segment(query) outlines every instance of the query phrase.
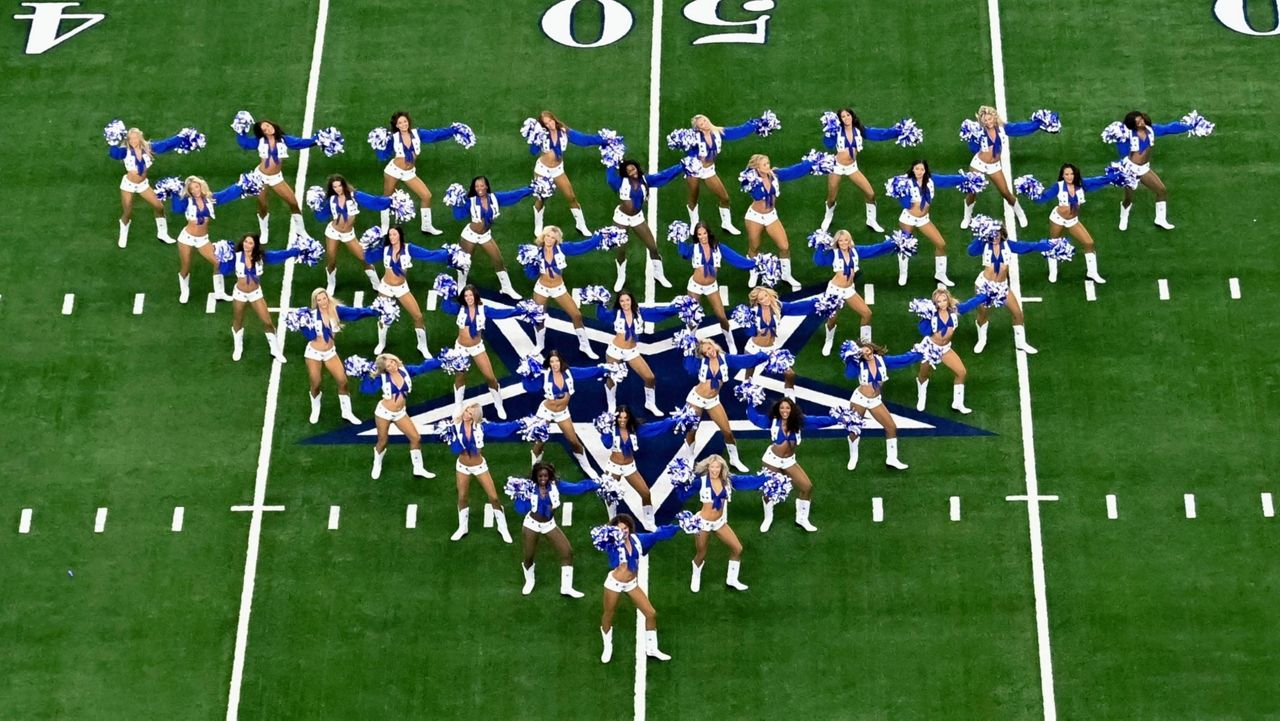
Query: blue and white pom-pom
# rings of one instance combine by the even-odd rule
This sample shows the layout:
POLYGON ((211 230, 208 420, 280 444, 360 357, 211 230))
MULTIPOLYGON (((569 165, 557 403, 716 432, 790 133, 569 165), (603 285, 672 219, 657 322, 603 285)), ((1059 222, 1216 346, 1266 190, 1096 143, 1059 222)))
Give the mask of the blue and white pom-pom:
POLYGON ((596 431, 602 435, 617 433, 617 426, 616 419, 614 414, 606 410, 600 413, 593 421, 593 425, 596 431))
POLYGON ((668 226, 667 237, 669 241, 678 245, 691 241, 691 227, 686 221, 672 221, 668 226))
POLYGON ((825 319, 829 319, 835 316, 845 304, 845 300, 838 294, 829 292, 824 292, 815 301, 814 310, 814 314, 825 319))
POLYGON ((984 276, 979 276, 974 288, 978 294, 986 297, 988 305, 994 308, 1005 307, 1009 290, 1008 283, 1003 283, 989 280, 984 276))
POLYGON ((833 111, 824 111, 819 119, 823 129, 823 135, 828 138, 834 138, 840 133, 840 122, 837 114, 833 111))
POLYGON ((763 189, 763 181, 755 169, 748 168, 739 174, 738 178, 742 191, 750 194, 759 189, 763 189))
POLYGON ((598 480, 597 487, 595 491, 600 500, 608 506, 615 506, 622 501, 624 494, 624 487, 621 480, 609 475, 603 475, 598 480))
POLYGON ((413 219, 416 215, 415 207, 412 199, 406 191, 402 189, 398 189, 391 194, 390 199, 390 212, 398 223, 404 223, 413 219))
POLYGON ((766 393, 764 388, 751 381, 745 381, 736 385, 734 389, 735 396, 746 404, 751 407, 758 407, 764 403, 766 393))
POLYGON ((601 525, 592 528, 591 533, 592 546, 601 551, 607 552, 619 547, 623 542, 623 531, 619 527, 612 525, 601 525))
POLYGON ((885 189, 886 195, 898 199, 906 198, 910 196, 912 187, 915 184, 905 175, 897 175, 886 180, 885 189))
POLYGON ((702 518, 698 515, 686 510, 682 510, 676 514, 675 519, 680 528, 685 534, 694 535, 704 532, 704 523, 702 518))
POLYGON ((598 136, 603 142, 600 148, 600 155, 602 164, 607 167, 617 167, 625 157, 626 149, 624 138, 611 129, 603 128, 598 131, 598 136))
POLYGON ((897 131, 897 136, 893 142, 901 147, 914 147, 922 144, 924 137, 924 130, 917 125, 913 119, 908 117, 901 120, 893 126, 893 130, 897 131))
POLYGON ((792 492, 793 487, 789 478, 784 474, 768 469, 763 469, 761 475, 766 476, 766 480, 762 483, 760 489, 763 499, 767 502, 774 505, 785 502, 792 492))
POLYGON ((453 122, 450 127, 454 130, 453 140, 465 149, 470 149, 476 145, 476 135, 471 127, 465 123, 457 122, 453 122))
POLYGON ((1045 190, 1044 185, 1031 174, 1015 177, 1014 184, 1016 192, 1026 197, 1033 199, 1039 199, 1045 190))
POLYGON ((399 320, 401 313, 401 307, 398 301, 390 297, 380 295, 368 306, 373 310, 379 314, 379 323, 385 327, 390 326, 399 320))
POLYGON ((612 296, 609 290, 601 285, 588 285, 588 286, 573 289, 572 296, 577 305, 581 305, 595 303, 605 307, 610 303, 612 296))
POLYGON ((1061 124, 1058 112, 1047 109, 1039 109, 1031 114, 1031 119, 1037 122, 1041 131, 1053 134, 1061 131, 1061 124))
POLYGON ((934 368, 941 366, 941 359, 944 352, 943 347, 938 345, 928 338, 924 338, 912 347, 912 351, 922 355, 922 362, 934 368))
POLYGON ((543 259, 541 251, 534 244, 520 244, 517 250, 517 262, 523 267, 531 267, 540 268, 543 259))
POLYGON ((332 157, 341 154, 345 151, 345 143, 344 138, 340 131, 335 127, 330 126, 317 131, 314 136, 317 145, 324 153, 328 157, 332 157))
POLYGON ((516 369, 516 373, 524 378, 533 378, 541 376, 545 369, 543 357, 539 354, 524 356, 516 369))
POLYGON ((542 146, 549 142, 549 134, 545 127, 535 118, 527 118, 523 123, 520 130, 520 135, 525 139, 528 144, 542 146))
POLYGON ((310 309, 306 308, 293 308, 284 317, 284 324, 287 330, 293 332, 298 332, 307 327, 312 326, 312 315, 310 309))
POLYGON ((466 351, 451 347, 442 349, 438 354, 437 359, 441 365, 441 370, 446 373, 465 373, 471 367, 471 357, 466 351))
POLYGON ((828 175, 834 172, 836 163, 836 159, 834 154, 820 151, 815 149, 811 149, 802 158, 802 160, 811 164, 810 174, 819 176, 828 175))
POLYGON ((241 174, 236 184, 239 186, 244 196, 257 196, 262 192, 263 186, 262 182, 253 174, 241 174))
POLYGON ((205 148, 207 140, 205 135, 195 128, 191 127, 185 127, 178 132, 179 144, 174 150, 179 154, 186 154, 192 152, 197 152, 205 148))
POLYGON ((702 162, 699 158, 686 156, 679 159, 686 175, 696 175, 703 167, 702 162))
POLYGON ((599 237, 599 250, 610 250, 627 244, 629 236, 626 230, 614 225, 608 225, 599 229, 596 233, 599 237))
POLYGON ((971 220, 970 230, 974 238, 980 239, 986 242, 991 242, 999 233, 1003 227, 1003 223, 991 217, 984 214, 974 214, 971 220))
POLYGON ((739 327, 748 328, 754 328, 755 317, 749 306, 745 304, 739 304, 734 307, 730 313, 730 321, 739 327))
POLYGON ((305 192, 305 204, 314 212, 321 212, 326 204, 327 199, 325 190, 321 186, 315 185, 307 188, 305 192))
POLYGON ((962 121, 959 134, 961 139, 967 143, 975 143, 979 142, 985 133, 980 123, 972 119, 967 119, 962 121))
POLYGON ((795 356, 791 351, 784 349, 780 349, 769 352, 763 371, 771 373, 780 374, 792 369, 795 363, 795 356))
POLYGON ((537 494, 536 486, 533 481, 529 479, 509 476, 503 488, 505 494, 514 501, 519 501, 524 500, 533 501, 537 494))
POLYGON ((605 376, 602 380, 610 380, 616 384, 623 382, 629 374, 630 371, 628 363, 613 363, 607 362, 598 365, 605 371, 605 376))
POLYGON ((1064 262, 1069 262, 1073 260, 1075 251, 1074 245, 1068 240, 1063 238, 1057 238, 1055 239, 1050 239, 1050 249, 1042 252, 1043 257, 1053 260, 1064 262))
POLYGON ((689 328, 697 328, 705 318, 705 313, 699 301, 687 295, 683 295, 677 297, 673 302, 676 307, 678 316, 683 323, 689 328))
POLYGON ((235 251, 233 243, 228 240, 221 240, 213 244, 213 252, 215 260, 219 263, 225 263, 233 260, 235 251))
POLYGON ((699 141, 697 131, 689 128, 679 128, 669 133, 666 139, 667 146, 672 150, 683 151, 687 151, 697 146, 699 141))
POLYGON ((180 178, 173 176, 169 176, 158 181, 153 187, 155 194, 162 202, 166 201, 171 197, 180 195, 183 191, 183 184, 180 178))
POLYGON ((862 362, 864 358, 861 346, 851 340, 847 340, 841 343, 839 351, 839 356, 843 362, 847 363, 854 362, 862 362))
POLYGON ((964 176, 957 186, 957 190, 964 194, 978 194, 984 191, 989 183, 985 175, 971 170, 963 170, 959 173, 964 176))
POLYGON ((1104 143, 1113 144, 1117 144, 1121 142, 1128 142, 1132 137, 1132 131, 1120 121, 1114 121, 1107 126, 1101 134, 1101 137, 1104 143))
POLYGON ((359 240, 362 247, 365 251, 373 250, 381 247, 385 241, 386 233, 382 230, 380 226, 375 225, 363 232, 359 240))
POLYGON ((908 232, 899 229, 892 232, 886 239, 894 243, 896 249, 895 251, 898 256, 904 258, 909 258, 914 256, 918 251, 918 239, 908 232))
POLYGON ((468 253, 458 244, 444 244, 441 249, 446 251, 449 255, 448 264, 452 267, 465 273, 468 272, 472 264, 472 255, 468 253))
POLYGON ((937 308, 931 299, 925 298, 915 298, 910 301, 908 305, 908 311, 924 319, 930 319, 936 316, 937 312, 937 308))
POLYGON ((686 405, 670 413, 670 419, 673 421, 672 432, 677 435, 684 435, 698 426, 700 422, 700 415, 691 407, 686 405))
POLYGON ((518 434, 522 441, 527 442, 541 443, 547 441, 549 437, 549 430, 548 423, 544 420, 534 415, 520 419, 518 422, 520 427, 518 434))
POLYGON ((325 255, 324 245, 308 235, 294 235, 288 243, 288 248, 298 250, 298 254, 295 259, 297 263, 312 267, 316 265, 325 255))
POLYGON ((546 199, 550 197, 555 193, 556 187, 554 181, 541 175, 532 180, 530 186, 534 198, 546 199))
POLYGON ((692 487, 695 479, 695 474, 692 466, 689 460, 685 458, 676 458, 669 463, 665 470, 665 472, 672 486, 679 491, 686 491, 692 487))
POLYGON ((822 229, 819 229, 808 235, 808 247, 815 250, 819 249, 829 251, 834 249, 835 243, 833 236, 828 232, 822 229))
POLYGON ((239 110, 234 117, 230 127, 239 135, 246 135, 252 132, 252 130, 256 123, 252 115, 247 110, 239 110))
POLYGON ((449 185, 444 194, 443 199, 444 204, 449 207, 460 207, 466 204, 468 199, 467 189, 459 183, 454 183, 449 185))
POLYGON ((367 140, 368 144, 376 151, 384 151, 390 141, 390 134, 387 128, 379 126, 373 129, 368 133, 367 140))
POLYGON ((1108 165, 1104 172, 1104 176, 1109 184, 1114 186, 1131 189, 1135 188, 1140 184, 1140 179, 1135 173, 1131 171, 1128 165, 1120 162, 1113 162, 1108 165))
POLYGON ((109 146, 123 146, 126 142, 128 131, 122 120, 118 119, 114 119, 104 127, 103 132, 104 139, 109 146))
POLYGON ((683 356, 688 357, 692 356, 696 354, 699 341, 693 331, 688 329, 682 329, 674 335, 673 339, 675 347, 681 350, 683 356))
POLYGON ((446 445, 451 445, 459 440, 459 436, 458 429, 451 420, 442 420, 428 427, 425 435, 433 435, 439 438, 440 442, 446 445))
POLYGON ((546 312, 544 307, 532 300, 527 299, 519 301, 516 305, 518 311, 517 320, 533 326, 541 326, 545 323, 546 317, 546 312))
POLYGON ((343 365, 345 373, 350 377, 357 378, 366 378, 373 377, 375 370, 375 366, 374 362, 359 355, 351 355, 346 358, 343 365))
POLYGON ((1209 121, 1198 113, 1195 109, 1180 119, 1181 122, 1189 126, 1188 136, 1193 137, 1205 137, 1212 134, 1215 128, 1215 124, 1209 121))
POLYGON ((756 265, 755 269, 757 273, 759 282, 763 285, 772 288, 781 280, 781 260, 776 256, 769 253, 762 253, 756 256, 755 261, 756 265))
POLYGON ((458 291, 458 284, 454 278, 446 274, 438 274, 433 281, 432 290, 443 298, 451 298, 455 297, 458 291))
POLYGON ((761 137, 767 137, 771 134, 781 129, 781 122, 772 110, 766 109, 760 117, 751 121, 754 126, 755 133, 761 137))

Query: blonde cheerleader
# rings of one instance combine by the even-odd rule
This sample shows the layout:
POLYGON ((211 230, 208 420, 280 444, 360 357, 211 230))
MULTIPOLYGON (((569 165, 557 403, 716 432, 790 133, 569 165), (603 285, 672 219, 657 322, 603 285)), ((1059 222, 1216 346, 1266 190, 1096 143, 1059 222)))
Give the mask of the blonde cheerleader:
POLYGON ((126 248, 131 220, 134 196, 140 196, 154 210, 157 239, 167 244, 173 244, 177 241, 170 236, 163 201, 152 188, 147 173, 154 164, 155 156, 172 151, 182 154, 203 149, 206 143, 205 136, 194 128, 184 128, 172 137, 150 142, 139 128, 133 127, 126 131, 123 121, 115 120, 104 129, 104 136, 108 143, 108 156, 114 160, 122 161, 125 171, 119 185, 122 209, 119 225, 118 248, 126 248))

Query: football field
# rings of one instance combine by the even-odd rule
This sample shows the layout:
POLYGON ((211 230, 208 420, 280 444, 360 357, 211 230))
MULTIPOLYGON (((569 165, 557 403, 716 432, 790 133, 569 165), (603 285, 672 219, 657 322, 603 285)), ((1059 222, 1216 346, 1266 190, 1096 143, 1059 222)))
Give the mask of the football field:
MULTIPOLYGON (((1252 2, 1235 28, 1234 0, 1131 4, 1090 0, 750 0, 324 0, 106 3, 88 0, 60 11, 106 16, 43 52, 29 53, 40 4, 5 2, 0 168, 0 622, 0 719, 1280 719, 1280 527, 1273 496, 1280 495, 1280 277, 1274 253, 1280 159, 1274 68, 1280 65, 1279 4, 1252 2), (665 138, 699 112, 728 127, 772 109, 782 129, 725 145, 719 165, 739 227, 748 203, 736 177, 756 152, 785 167, 822 143, 821 113, 850 105, 874 127, 911 117, 926 135, 917 148, 870 142, 859 158, 888 231, 900 212, 884 182, 926 157, 936 173, 958 173, 971 159, 959 125, 988 103, 1015 121, 1045 107, 1060 113, 1062 132, 1013 138, 1006 151, 1012 178, 1030 173, 1048 185, 1066 161, 1095 176, 1117 157, 1100 133, 1135 108, 1164 124, 1195 110, 1217 125, 1210 137, 1161 136, 1152 165, 1169 188, 1170 231, 1153 226, 1153 193, 1138 189, 1129 230, 1117 230, 1121 190, 1098 189, 1080 211, 1096 242, 1105 285, 1086 282, 1080 250, 1052 284, 1039 254, 1022 255, 1011 272, 1037 356, 1014 351, 1008 312, 992 311, 988 349, 976 355, 974 321, 963 318, 954 344, 968 369, 966 417, 949 410, 950 371, 935 372, 926 412, 915 411, 914 367, 895 372, 883 395, 902 425, 902 472, 883 466, 884 434, 868 430, 852 473, 840 432, 809 433, 797 456, 815 482, 812 534, 794 526, 789 502, 765 534, 755 493, 735 495, 732 523, 744 545, 742 594, 721 584, 728 551, 713 541, 701 593, 688 589, 693 540, 682 534, 656 547, 643 574, 670 662, 645 661, 641 622, 629 600, 618 607, 612 663, 600 664, 601 581, 609 567, 588 533, 608 516, 593 495, 578 497, 566 528, 583 600, 557 594, 555 553, 541 543, 536 591, 521 595, 521 550, 480 525, 481 490, 471 488, 472 533, 453 543, 456 494, 449 446, 423 437, 429 480, 412 477, 405 444, 392 442, 382 478, 370 480, 374 395, 353 394, 359 427, 343 422, 327 375, 322 420, 310 425, 304 338, 285 334, 287 364, 273 363, 251 311, 243 361, 231 361, 230 304, 211 302, 208 264, 193 260, 191 303, 178 304, 177 248, 154 240, 150 208, 137 199, 127 248, 116 247, 120 164, 107 158, 100 129, 116 117, 158 139, 191 125, 208 136, 202 152, 160 155, 151 177, 200 175, 218 190, 255 166, 228 124, 243 109, 301 136, 334 125, 346 136, 345 154, 297 151, 284 172, 298 195, 337 172, 368 193, 382 193, 382 166, 364 136, 403 109, 424 129, 468 123, 478 143, 424 145, 417 172, 432 189, 438 237, 410 236, 431 249, 459 238, 444 189, 484 173, 502 191, 529 183, 533 161, 519 127, 546 108, 580 131, 614 128, 650 173, 680 161, 665 138)), ((920 338, 908 302, 933 290, 925 241, 904 288, 888 258, 863 263, 876 340, 903 354, 920 338)), ((785 327, 806 411, 820 415, 853 391, 838 355, 822 356, 820 320, 810 317, 785 327)), ((777 208, 791 240, 801 298, 822 291, 832 271, 814 265, 804 240, 822 221, 825 177, 787 182, 777 208)), ((687 220, 683 179, 655 192, 649 215, 675 289, 646 280, 642 248, 630 241, 629 288, 650 303, 681 294, 690 265, 665 238, 670 221, 687 220)), ((956 297, 967 298, 981 263, 967 254, 960 193, 940 189, 931 216, 946 239, 956 297)), ((616 202, 594 148, 570 148, 565 164, 592 229, 609 224, 616 202)), ((306 304, 323 267, 269 265, 263 284, 274 315, 306 304)), ((516 264, 517 245, 532 242, 533 211, 526 203, 505 210, 493 233, 522 296, 533 289, 516 264)), ((421 263, 409 281, 426 312, 431 349, 450 346, 458 330, 427 292, 438 268, 421 263)), ((454 378, 435 372, 415 378, 409 411, 421 420, 445 417, 454 378)), ((515 383, 520 330, 492 323, 487 339, 503 385, 515 383)), ((693 384, 675 358, 654 352, 660 407, 675 408, 693 384)), ((485 452, 497 483, 529 473, 527 444, 494 441, 485 452)), ((234 238, 258 228, 252 199, 219 207, 212 237, 234 238)), ((570 258, 568 285, 613 284, 612 252, 570 258)), ((883 240, 862 225, 861 196, 844 182, 834 222, 864 244, 883 240)), ((338 298, 367 306, 375 294, 347 251, 338 259, 338 298)), ((371 357, 373 322, 348 324, 339 351, 371 357)), ((1031 220, 1020 240, 1047 238, 1049 206, 1021 200, 1031 220)), ((391 325, 388 350, 417 361, 411 322, 391 325)), ((754 469, 768 444, 765 432, 739 432, 743 459, 754 469)), ((273 196, 271 249, 284 248, 289 211, 273 196)), ((477 252, 470 278, 497 299, 490 259, 477 252)), ((604 401, 580 390, 574 418, 587 429, 604 401)), ((746 302, 747 273, 725 266, 730 305, 746 302)), ((570 451, 553 436, 546 457, 578 481, 570 451)), ((563 196, 547 200, 547 223, 574 227, 563 196)), ((988 188, 976 209, 1009 222, 997 193, 988 188)), ((509 399, 513 419, 534 412, 538 394, 509 399)), ((589 319, 593 343, 602 353, 612 328, 589 319)), ((838 340, 856 338, 857 318, 842 310, 838 340)), ((552 347, 577 348, 561 323, 548 336, 552 347)), ((623 401, 640 406, 640 382, 630 377, 623 401)), ((701 217, 714 220, 715 197, 703 190, 701 217)), ((704 422, 705 452, 724 448, 704 422)), ((303 205, 310 236, 325 229, 303 205)), ((746 237, 721 237, 741 253, 746 237)), ((468 397, 485 392, 474 372, 468 397)))

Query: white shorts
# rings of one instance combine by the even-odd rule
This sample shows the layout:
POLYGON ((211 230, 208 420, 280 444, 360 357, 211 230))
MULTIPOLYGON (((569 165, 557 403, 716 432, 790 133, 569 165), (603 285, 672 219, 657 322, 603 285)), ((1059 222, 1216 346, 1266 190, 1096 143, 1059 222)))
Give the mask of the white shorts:
POLYGON ((716 176, 716 169, 714 164, 708 165, 704 165, 700 159, 696 161, 695 167, 698 169, 693 172, 692 177, 705 180, 716 176))
POLYGON ((470 224, 467 224, 461 232, 461 238, 472 243, 482 245, 491 241, 492 237, 491 231, 487 230, 482 233, 477 233, 471 229, 470 224))
POLYGON ((776 209, 770 210, 768 213, 762 214, 751 208, 746 211, 745 220, 749 222, 754 222, 766 226, 778 221, 778 217, 776 209))
POLYGON ((486 348, 483 341, 472 346, 465 346, 459 343, 455 342, 454 349, 465 353, 470 357, 474 357, 486 353, 486 348))
POLYGON ((135 183, 129 180, 127 174, 122 177, 120 184, 120 190, 133 193, 140 193, 150 188, 149 180, 145 178, 139 183, 135 183))
POLYGON ((549 423, 557 423, 571 420, 570 414, 567 408, 558 412, 553 412, 546 408, 545 404, 540 404, 536 412, 537 417, 549 423))
POLYGON ((542 284, 541 279, 535 283, 533 291, 535 295, 540 295, 546 298, 551 299, 559 298, 567 293, 567 287, 563 284, 552 287, 548 287, 542 284))
POLYGON ((693 407, 706 410, 719 406, 721 401, 718 395, 712 398, 705 398, 698 394, 696 388, 691 390, 686 398, 686 402, 693 407))
POLYGON ((929 344, 938 349, 937 355, 940 357, 944 355, 952 350, 952 343, 949 342, 944 345, 939 345, 931 340, 931 338, 925 338, 924 342, 929 344))
POLYGON ((831 282, 829 282, 825 293, 837 295, 843 300, 847 300, 857 295, 856 287, 853 285, 846 287, 840 287, 831 282))
POLYGON ((396 285, 392 285, 382 280, 377 288, 377 292, 382 295, 398 299, 411 293, 407 282, 396 285))
POLYGON ((646 219, 644 213, 640 212, 633 215, 628 215, 620 206, 615 208, 613 219, 614 224, 624 228, 631 228, 636 227, 644 223, 646 219))
POLYGON ((397 421, 406 417, 408 413, 403 409, 396 411, 392 411, 386 408, 381 400, 375 408, 375 417, 393 422, 397 421))
POLYGON ((640 349, 637 347, 628 349, 619 347, 612 340, 606 352, 607 357, 615 358, 623 362, 628 362, 640 357, 640 349))
POLYGON ((309 342, 304 351, 304 358, 306 359, 324 362, 337 357, 336 348, 331 348, 323 351, 313 348, 309 342))
POLYGON ((198 249, 208 245, 210 241, 207 235, 203 236, 192 236, 184 228, 180 233, 177 239, 179 243, 198 249))
POLYGON ((399 181, 408 181, 416 178, 416 168, 404 169, 398 167, 393 159, 388 162, 384 169, 384 174, 389 176, 399 181))
POLYGON ((727 508, 721 514, 720 518, 714 521, 709 521, 703 518, 701 520, 704 532, 714 532, 724 527, 728 523, 727 512, 727 508))
POLYGON ((833 174, 839 176, 850 176, 860 171, 856 162, 856 161, 848 165, 844 165, 839 162, 835 163, 833 174))
POLYGON ((850 403, 868 410, 883 406, 883 401, 880 396, 872 397, 868 397, 862 394, 860 390, 855 389, 850 398, 850 403))
POLYGON ((928 213, 921 217, 913 216, 908 210, 904 209, 899 217, 899 223, 911 227, 923 227, 931 222, 928 213))
POLYGON ((1050 218, 1051 222, 1065 228, 1073 227, 1079 223, 1079 217, 1069 219, 1063 218, 1058 212, 1056 207, 1051 211, 1050 218))
POLYGON ((622 478, 627 477, 638 472, 637 466, 634 461, 626 464, 620 465, 611 461, 607 461, 605 465, 605 470, 610 474, 622 478))
POLYGON ((233 287, 232 294, 233 300, 247 303, 262 300, 264 296, 261 286, 247 293, 241 290, 237 287, 233 287))
POLYGON ((482 460, 481 464, 473 465, 464 465, 459 458, 455 462, 455 468, 456 472, 477 477, 490 471, 486 461, 482 460))
POLYGON ((692 278, 688 281, 687 288, 688 293, 704 296, 714 295, 719 293, 719 287, 718 282, 704 285, 696 283, 692 278))
POLYGON ((553 180, 564 175, 565 172, 563 164, 553 167, 547 167, 540 159, 535 162, 534 171, 535 175, 553 180))
POLYGON ((1122 162, 1123 168, 1137 176, 1140 177, 1146 174, 1150 171, 1150 163, 1139 164, 1135 163, 1126 157, 1122 162))
POLYGON ((250 174, 251 177, 265 186, 272 187, 286 182, 282 172, 278 172, 272 175, 268 175, 262 172, 260 168, 255 168, 250 174))
POLYGON ((638 588, 638 581, 634 580, 625 583, 615 579, 611 572, 606 577, 603 586, 608 590, 620 593, 627 593, 638 588))
POLYGON ((773 346, 764 347, 760 346, 751 338, 746 341, 744 354, 765 353, 769 353, 774 350, 773 346))
POLYGON ((556 529, 557 525, 554 519, 546 522, 541 522, 533 519, 531 514, 526 514, 523 521, 523 527, 536 533, 544 535, 556 529))
POLYGON ((769 447, 762 457, 762 462, 766 465, 782 470, 789 468, 796 465, 797 461, 794 455, 785 458, 778 456, 769 447))
POLYGON ((325 227, 325 237, 331 239, 344 242, 348 242, 356 240, 354 229, 346 231, 338 231, 334 226, 332 222, 325 227))
POLYGON ((971 160, 970 167, 986 175, 990 175, 1003 170, 1002 165, 999 161, 992 163, 988 163, 981 160, 979 154, 975 154, 971 160))

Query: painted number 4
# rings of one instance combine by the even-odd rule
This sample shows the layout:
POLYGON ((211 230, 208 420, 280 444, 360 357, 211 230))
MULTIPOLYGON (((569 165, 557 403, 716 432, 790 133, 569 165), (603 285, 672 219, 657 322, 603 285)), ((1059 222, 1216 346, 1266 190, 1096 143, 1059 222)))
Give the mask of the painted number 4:
POLYGON ((15 15, 15 20, 29 20, 31 24, 24 53, 30 55, 42 54, 56 46, 102 21, 106 15, 102 13, 66 13, 66 9, 79 7, 80 2, 25 2, 21 5, 32 9, 31 13, 15 15), (63 21, 80 21, 65 33, 59 34, 63 21))
MULTIPOLYGON (((634 26, 634 16, 628 7, 617 0, 558 0, 544 14, 540 23, 544 33, 559 44, 575 48, 596 48, 613 44, 627 36, 634 26), (584 3, 598 5, 601 13, 601 25, 597 38, 584 42, 579 39, 575 24, 575 10, 584 3)), ((729 21, 720 17, 720 10, 724 0, 687 0, 683 8, 683 16, 692 23, 726 30, 699 37, 693 41, 694 45, 721 43, 752 44, 765 44, 770 15, 763 14, 775 8, 775 0, 747 0, 740 5, 745 12, 760 14, 755 20, 729 21), (728 29, 740 29, 736 33, 728 29)))

